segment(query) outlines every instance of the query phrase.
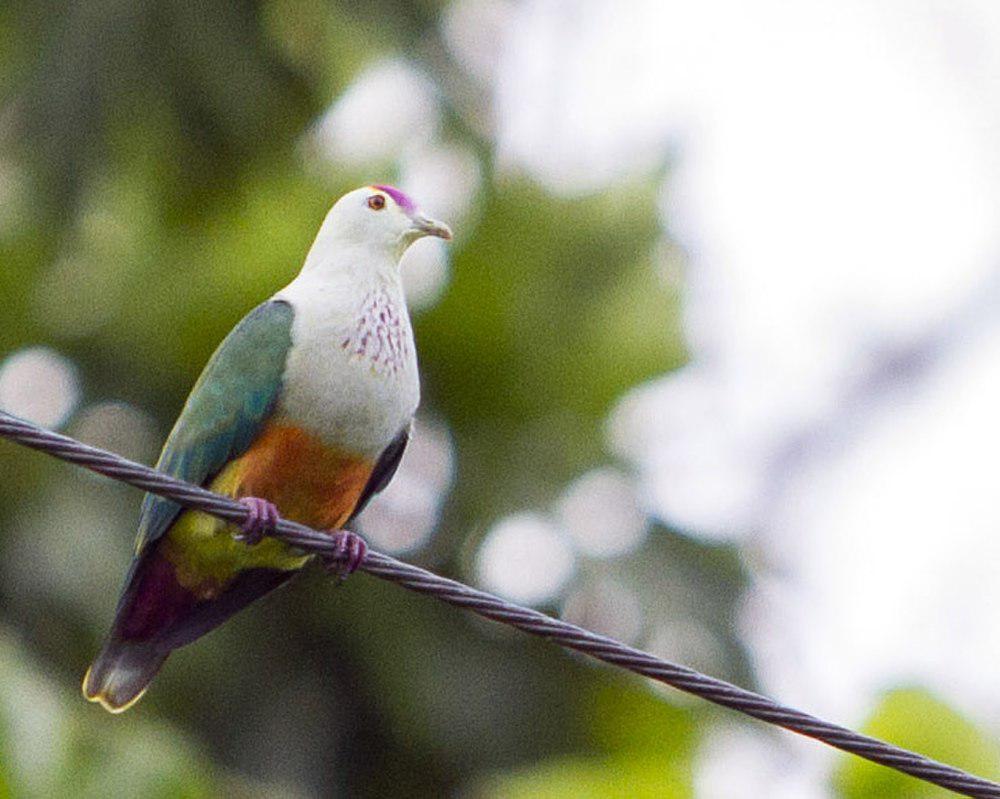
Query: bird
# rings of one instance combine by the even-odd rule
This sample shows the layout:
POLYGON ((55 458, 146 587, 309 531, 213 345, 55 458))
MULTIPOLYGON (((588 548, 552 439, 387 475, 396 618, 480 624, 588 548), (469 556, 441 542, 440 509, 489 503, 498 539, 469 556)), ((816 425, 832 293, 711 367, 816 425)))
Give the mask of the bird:
POLYGON ((330 533, 338 553, 326 564, 343 578, 358 568, 367 552, 363 538, 344 529, 393 478, 405 449, 420 396, 416 348, 401 281, 400 259, 412 242, 427 236, 452 239, 448 226, 423 214, 407 194, 393 186, 374 184, 347 193, 331 206, 297 276, 269 299, 250 311, 222 341, 201 373, 167 439, 157 463, 158 470, 238 500, 247 507, 246 522, 236 526, 149 493, 143 500, 133 556, 109 632, 83 680, 83 696, 116 714, 138 702, 172 650, 193 642, 257 599, 287 582, 311 558, 270 535, 281 516, 330 533))

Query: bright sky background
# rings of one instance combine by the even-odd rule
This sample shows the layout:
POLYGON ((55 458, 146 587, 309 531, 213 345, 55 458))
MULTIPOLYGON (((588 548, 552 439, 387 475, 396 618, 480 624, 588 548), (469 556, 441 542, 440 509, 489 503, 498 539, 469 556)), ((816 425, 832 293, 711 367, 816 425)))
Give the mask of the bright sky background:
MULTIPOLYGON (((757 575, 747 601, 742 626, 766 691, 851 725, 863 720, 879 690, 906 681, 928 686, 985 726, 1000 731, 1000 623, 1000 517, 995 466, 1000 448, 1000 282, 1000 5, 987 2, 758 2, 645 0, 617 3, 535 0, 512 6, 494 95, 499 157, 505 169, 526 171, 559 194, 587 193, 669 164, 662 194, 663 225, 685 251, 685 330, 693 357, 689 366, 625 396, 609 423, 609 447, 639 469, 643 500, 652 513, 693 535, 744 542, 757 575)), ((802 749, 798 771, 740 750, 734 738, 709 758, 700 782, 702 796, 823 796, 822 779, 831 759, 802 749)))

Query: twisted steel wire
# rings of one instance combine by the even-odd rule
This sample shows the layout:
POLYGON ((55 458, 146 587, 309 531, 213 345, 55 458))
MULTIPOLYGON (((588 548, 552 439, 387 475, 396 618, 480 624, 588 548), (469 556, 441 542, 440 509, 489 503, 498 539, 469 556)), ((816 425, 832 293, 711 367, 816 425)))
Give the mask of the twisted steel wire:
MULTIPOLYGON (((812 738, 839 749, 966 796, 1000 799, 1000 784, 783 705, 767 697, 657 657, 609 638, 430 572, 370 549, 360 568, 377 577, 513 627, 760 720, 812 738)), ((244 522, 248 509, 234 500, 177 479, 114 454, 42 428, 0 410, 0 436, 172 500, 185 507, 202 510, 234 524, 244 522)), ((330 557, 337 557, 330 535, 281 518, 273 535, 307 552, 330 557)))

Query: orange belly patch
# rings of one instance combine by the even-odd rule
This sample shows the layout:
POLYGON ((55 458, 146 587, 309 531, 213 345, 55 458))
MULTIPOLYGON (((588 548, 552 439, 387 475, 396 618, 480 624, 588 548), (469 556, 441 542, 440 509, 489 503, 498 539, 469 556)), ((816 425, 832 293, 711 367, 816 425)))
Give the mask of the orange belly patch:
MULTIPOLYGON (((270 424, 261 433, 244 455, 232 462, 219 473, 209 486, 213 491, 235 497, 256 496, 274 502, 282 516, 317 529, 339 529, 352 514, 374 467, 372 461, 328 446, 310 434, 290 425, 270 424)), ((161 545, 161 551, 172 565, 177 583, 203 600, 217 596, 239 572, 249 568, 299 569, 308 558, 279 540, 268 538, 251 547, 234 539, 235 529, 202 512, 188 511, 179 516, 161 545)))
POLYGON ((375 465, 373 461, 328 446, 309 433, 293 426, 273 423, 266 427, 236 465, 239 478, 235 496, 257 496, 273 502, 284 517, 318 529, 338 528, 344 524, 354 510, 375 465))

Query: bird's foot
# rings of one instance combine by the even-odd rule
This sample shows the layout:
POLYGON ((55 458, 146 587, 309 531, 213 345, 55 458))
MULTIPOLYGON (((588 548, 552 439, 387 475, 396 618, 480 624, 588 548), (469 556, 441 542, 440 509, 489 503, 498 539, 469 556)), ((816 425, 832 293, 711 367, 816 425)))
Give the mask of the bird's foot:
POLYGON ((275 530, 280 517, 277 507, 272 503, 264 499, 256 497, 245 497, 237 500, 249 509, 249 514, 241 526, 242 533, 234 537, 238 540, 252 546, 260 543, 264 536, 272 534, 275 530))
POLYGON ((323 557, 323 564, 325 569, 343 580, 355 572, 363 562, 369 548, 361 535, 348 531, 337 531, 331 536, 336 548, 333 555, 323 557))

